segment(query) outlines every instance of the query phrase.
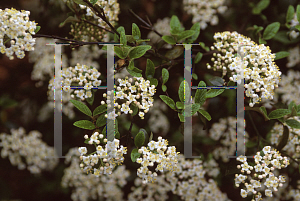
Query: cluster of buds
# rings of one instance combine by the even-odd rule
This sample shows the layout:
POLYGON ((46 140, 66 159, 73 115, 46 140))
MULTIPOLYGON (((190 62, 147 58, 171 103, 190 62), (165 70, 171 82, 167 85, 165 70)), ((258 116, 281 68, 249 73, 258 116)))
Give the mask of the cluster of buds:
POLYGON ((218 70, 222 71, 223 75, 229 74, 230 80, 239 84, 245 79, 244 87, 247 88, 245 92, 247 97, 250 97, 249 107, 253 107, 255 103, 259 103, 262 98, 273 100, 274 89, 277 88, 281 78, 280 77, 281 73, 278 67, 274 62, 275 54, 272 54, 268 46, 263 44, 259 45, 252 41, 248 38, 236 32, 232 32, 225 31, 227 32, 218 33, 214 34, 214 38, 217 42, 210 49, 219 51, 219 53, 214 53, 211 60, 214 62, 213 66, 207 64, 208 69, 212 68, 214 71, 218 70), (240 54, 239 49, 242 50, 244 58, 242 59, 239 54, 240 54))
MULTIPOLYGON (((125 79, 118 79, 119 85, 115 86, 115 92, 109 91, 103 94, 104 97, 107 97, 107 103, 108 107, 111 107, 111 96, 114 92, 114 106, 117 108, 112 112, 108 113, 107 118, 112 119, 117 116, 121 115, 121 112, 128 114, 128 113, 132 114, 134 112, 130 107, 131 104, 133 104, 140 109, 138 114, 142 120, 144 116, 149 110, 151 106, 152 108, 154 99, 151 97, 156 93, 155 85, 150 85, 150 81, 146 80, 142 77, 138 77, 130 78, 126 77, 125 79)), ((106 104, 102 100, 101 105, 106 104)))
POLYGON ((87 155, 87 147, 79 147, 80 157, 81 162, 80 167, 85 172, 88 174, 91 173, 98 177, 103 174, 108 175, 112 173, 114 167, 118 165, 122 165, 124 159, 123 154, 127 154, 127 147, 123 147, 122 145, 119 145, 119 140, 114 138, 114 141, 108 141, 107 138, 104 138, 104 135, 96 132, 89 138, 87 134, 83 137, 87 140, 85 142, 89 144, 94 144, 96 147, 96 151, 92 153, 87 155), (105 144, 104 148, 101 144, 105 144))
POLYGON ((30 12, 22 10, 21 12, 13 8, 11 9, 6 8, 5 10, 0 9, 0 52, 6 55, 10 60, 14 60, 14 52, 19 59, 24 59, 25 55, 24 51, 33 51, 34 49, 35 39, 31 36, 35 34, 35 32, 37 23, 34 21, 29 21, 30 12), (8 48, 6 42, 10 41, 10 47, 8 48))
MULTIPOLYGON (((71 25, 71 30, 70 34, 73 35, 75 40, 78 40, 94 42, 106 40, 108 37, 108 32, 104 30, 96 28, 94 28, 94 26, 83 21, 79 22, 76 22, 71 25)), ((98 0, 95 5, 99 8, 102 8, 106 18, 112 25, 113 26, 115 26, 117 21, 118 21, 118 16, 120 12, 119 3, 118 4, 116 0, 98 0)), ((109 29, 109 27, 105 21, 96 15, 95 14, 90 8, 84 5, 79 5, 80 9, 81 9, 80 13, 83 12, 83 17, 88 21, 98 25, 105 28, 109 29)))
POLYGON ((264 184, 267 189, 265 191, 265 195, 272 198, 272 190, 277 191, 278 186, 281 187, 285 181, 284 176, 276 177, 273 173, 275 169, 280 169, 285 168, 289 165, 289 161, 286 157, 282 157, 278 151, 274 150, 271 151, 271 146, 265 146, 262 151, 257 153, 254 157, 256 165, 254 166, 248 164, 246 156, 240 156, 236 159, 244 164, 238 165, 237 168, 240 169, 242 174, 235 174, 235 184, 238 188, 242 182, 246 185, 246 190, 241 188, 241 195, 243 198, 247 197, 248 193, 258 194, 254 197, 257 199, 261 198, 261 193, 257 193, 256 188, 262 188, 262 183, 264 184), (250 175, 253 170, 255 171, 253 179, 250 175), (250 184, 244 181, 247 179, 250 181, 250 184), (248 176, 244 175, 243 176, 244 172, 248 174, 248 176), (262 179, 265 179, 265 182, 261 182, 262 179))

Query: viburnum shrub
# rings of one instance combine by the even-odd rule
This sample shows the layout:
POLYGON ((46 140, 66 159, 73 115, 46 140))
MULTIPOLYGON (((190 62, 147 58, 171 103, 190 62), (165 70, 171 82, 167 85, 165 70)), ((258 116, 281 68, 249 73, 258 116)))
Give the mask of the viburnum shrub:
MULTIPOLYGON (((240 200, 251 196, 252 200, 300 200, 299 177, 300 136, 299 57, 300 6, 288 2, 271 4, 270 0, 244 1, 207 0, 201 1, 195 0, 147 2, 147 16, 128 8, 133 5, 127 1, 107 0, 51 0, 40 2, 64 11, 68 10, 63 21, 57 26, 66 28, 68 35, 41 34, 36 22, 29 19, 30 11, 7 8, 0 9, 0 53, 4 62, 0 61, 0 81, 5 80, 8 73, 3 66, 10 62, 15 65, 20 65, 14 60, 14 54, 20 59, 27 59, 25 51, 29 51, 29 62, 33 63, 31 78, 35 83, 21 81, 21 89, 26 92, 13 96, 17 99, 31 92, 31 86, 38 87, 48 100, 39 110, 39 115, 35 116, 37 108, 23 101, 17 102, 5 95, 0 95, 0 137, 1 157, 9 159, 10 164, 21 170, 26 168, 39 179, 43 170, 53 170, 56 179, 61 176, 61 187, 72 188, 71 199, 75 201, 98 200, 240 200), (53 140, 46 133, 52 132, 43 127, 47 124, 54 124, 49 118, 61 103, 64 123, 62 149, 57 150, 43 142, 53 140), (58 151, 66 152, 65 162, 69 167, 58 165, 58 151), (53 58, 62 57, 60 68, 54 68, 53 58), (31 116, 37 118, 39 125, 24 121, 31 116), (37 130, 25 134, 25 124, 29 127, 36 126, 37 130), (243 98, 244 106, 240 108, 235 107, 238 98, 243 98), (156 11, 163 17, 152 24, 156 11), (245 87, 243 96, 236 90, 238 86, 245 87), (240 111, 244 111, 244 119, 236 116, 240 111), (48 92, 42 87, 45 80, 48 84, 48 92), (241 143, 244 147, 242 156, 238 150, 241 143), (10 115, 14 107, 20 115, 10 115), (57 91, 61 91, 61 97, 55 97, 57 91), (123 17, 129 13, 135 18, 123 17), (65 129, 71 121, 73 127, 65 129), (56 55, 58 49, 63 55, 56 55), (183 15, 174 15, 180 11, 183 15)), ((37 190, 43 192, 49 189, 70 195, 68 191, 54 189, 56 182, 37 190)), ((49 24, 55 24, 59 12, 49 18, 49 24)), ((54 146, 62 139, 54 135, 54 146)), ((12 94, 15 90, 2 89, 12 94)), ((32 200, 36 199, 34 191, 32 200)))

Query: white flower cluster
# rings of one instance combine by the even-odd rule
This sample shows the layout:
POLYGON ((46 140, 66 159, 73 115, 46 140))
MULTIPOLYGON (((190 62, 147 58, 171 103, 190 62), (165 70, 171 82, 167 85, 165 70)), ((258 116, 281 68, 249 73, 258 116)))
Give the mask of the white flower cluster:
MULTIPOLYGON (((96 68, 90 67, 77 63, 76 67, 63 68, 62 73, 62 79, 63 77, 62 84, 63 89, 66 93, 70 91, 70 97, 79 99, 84 100, 93 96, 92 91, 91 92, 92 87, 97 87, 101 85, 101 80, 98 80, 98 77, 101 75, 96 68), (82 89, 77 90, 79 89, 73 90, 75 89, 70 89, 70 86, 75 86, 82 87, 82 89)), ((50 92, 54 90, 54 79, 51 79, 48 87, 50 92)))
POLYGON ((182 200, 199 200, 197 201, 205 200, 209 200, 224 201, 228 200, 227 196, 221 192, 216 183, 213 179, 206 179, 205 174, 211 170, 202 165, 202 160, 196 159, 190 160, 186 160, 183 155, 179 155, 177 170, 173 172, 168 172, 166 175, 166 180, 171 183, 173 193, 181 197, 182 200))
MULTIPOLYGON (((89 41, 101 41, 104 39, 105 42, 108 42, 109 40, 107 31, 100 29, 96 29, 91 25, 84 22, 79 22, 81 23, 75 23, 71 25, 71 30, 70 34, 74 35, 74 38, 78 40, 89 41)), ((113 26, 115 26, 118 20, 118 16, 120 12, 120 8, 119 3, 115 0, 97 0, 96 5, 102 8, 107 19, 112 25, 113 26)), ((84 5, 80 5, 80 9, 86 10, 86 20, 87 20, 105 28, 110 29, 106 22, 105 22, 99 17, 94 14, 90 8, 84 5)))
POLYGON ((22 10, 21 12, 13 8, 9 9, 7 8, 4 10, 0 9, 0 52, 6 55, 10 60, 14 59, 13 53, 15 53, 19 59, 22 59, 26 56, 24 51, 33 51, 34 49, 35 39, 30 35, 34 35, 37 23, 34 21, 29 21, 30 11, 26 11, 22 10), (11 46, 7 49, 5 42, 10 41, 11 46))
POLYGON ((30 131, 27 136, 24 128, 20 127, 19 129, 11 129, 11 135, 4 133, 0 133, 0 147, 2 147, 1 153, 1 157, 4 158, 8 157, 12 165, 17 166, 19 170, 25 169, 27 164, 27 169, 33 174, 39 174, 43 170, 51 170, 55 168, 58 162, 58 157, 55 152, 54 148, 49 146, 40 139, 42 135, 39 131, 30 131))
POLYGON ((148 147, 146 147, 142 146, 138 151, 141 155, 142 153, 142 158, 137 158, 136 162, 140 164, 141 164, 141 166, 137 171, 137 175, 141 178, 143 179, 143 183, 154 182, 156 181, 157 173, 158 169, 161 173, 165 170, 172 171, 176 170, 176 166, 178 161, 177 158, 179 152, 176 152, 176 147, 174 146, 166 146, 168 145, 168 141, 164 139, 161 138, 163 137, 158 137, 158 141, 156 142, 152 140, 148 143, 148 147), (148 168, 148 166, 153 167, 155 162, 158 163, 157 167, 155 168, 156 172, 152 173, 148 168), (166 150, 166 155, 165 153, 166 150))
POLYGON ((288 57, 287 56, 288 62, 286 66, 289 68, 293 67, 298 64, 300 63, 300 56, 299 58, 300 52, 300 48, 299 46, 295 46, 294 48, 289 49, 289 53, 290 53, 288 57))
POLYGON ((170 123, 169 121, 163 112, 166 112, 167 110, 168 109, 166 104, 162 104, 164 103, 160 100, 158 99, 154 101, 153 107, 149 113, 150 113, 150 117, 148 121, 148 125, 149 125, 151 131, 155 133, 159 133, 163 136, 167 134, 170 128, 170 123))
POLYGON ((123 191, 120 189, 125 186, 127 183, 126 179, 129 177, 130 173, 126 168, 125 165, 118 166, 111 175, 101 175, 101 177, 97 177, 92 174, 85 174, 79 166, 80 162, 78 148, 72 148, 66 155, 65 163, 68 164, 71 162, 71 165, 64 170, 64 175, 62 179, 61 185, 65 188, 74 188, 70 198, 74 201, 86 201, 91 199, 95 200, 99 200, 104 199, 110 201, 119 201, 123 200, 123 191))
MULTIPOLYGON (((289 128, 289 137, 288 141, 286 145, 283 149, 285 151, 290 155, 297 160, 300 158, 300 138, 299 140, 300 134, 300 129, 298 129, 292 128, 288 126, 289 128)), ((283 126, 280 124, 276 122, 274 126, 270 132, 271 134, 270 138, 270 142, 275 145, 279 144, 279 140, 283 134, 283 126)), ((300 121, 300 117, 296 116, 291 118, 292 119, 299 121, 300 121)), ((296 162, 295 164, 294 162, 293 164, 297 166, 296 162)))
MULTIPOLYGON (((54 77, 53 64, 55 51, 54 46, 49 46, 45 44, 50 43, 56 42, 56 40, 45 38, 37 38, 36 41, 35 49, 36 51, 29 52, 29 62, 34 63, 33 70, 31 74, 31 79, 34 80, 41 80, 35 85, 38 87, 42 86, 44 81, 54 77)), ((62 48, 62 66, 63 68, 67 67, 67 57, 62 48)))
MULTIPOLYGON (((248 142, 248 134, 245 130, 245 136, 236 136, 236 129, 237 118, 235 117, 227 117, 229 118, 224 118, 220 119, 218 123, 214 123, 211 128, 209 132, 210 137, 214 140, 219 141, 220 141, 221 145, 222 146, 216 146, 212 153, 215 158, 217 159, 222 158, 223 162, 229 162, 229 160, 228 156, 234 154, 236 150, 236 142, 239 144, 243 144, 247 142, 248 142)), ((244 133, 244 127, 242 128, 237 128, 238 129, 238 133, 244 133)), ((238 121, 243 122, 244 120, 242 119, 238 119, 238 121)))
MULTIPOLYGON (((141 119, 144 119, 144 116, 149 110, 151 106, 152 108, 154 99, 151 97, 156 93, 155 85, 150 85, 150 81, 146 80, 142 77, 138 77, 130 78, 126 77, 125 79, 118 79, 119 85, 115 86, 115 91, 109 91, 103 94, 104 97, 107 97, 107 103, 108 107, 111 107, 110 95, 115 92, 114 99, 114 105, 119 111, 114 110, 106 115, 107 118, 112 119, 122 114, 121 112, 128 114, 128 113, 132 114, 133 110, 130 108, 130 104, 133 104, 141 110, 138 114, 141 119)), ((100 104, 105 104, 104 100, 100 104)))
POLYGON ((89 139, 87 134, 84 137, 89 144, 94 144, 96 147, 96 151, 92 153, 87 155, 87 147, 81 147, 78 149, 80 153, 80 160, 82 160, 80 166, 87 174, 91 173, 98 177, 104 174, 109 175, 113 173, 113 168, 117 166, 122 164, 124 160, 123 154, 127 154, 127 147, 123 147, 123 145, 119 145, 119 140, 115 138, 113 142, 109 141, 105 138, 103 134, 100 134, 96 131, 89 139), (101 144, 105 144, 105 148, 103 148, 101 144))
POLYGON ((300 94, 300 72, 298 71, 289 70, 287 73, 287 75, 284 75, 282 76, 282 80, 279 84, 279 88, 277 88, 276 92, 280 94, 282 94, 281 98, 284 103, 288 104, 294 101, 296 105, 300 104, 300 98, 299 100, 300 94))
POLYGON ((285 168, 289 165, 289 161, 286 157, 282 157, 279 152, 275 150, 271 150, 271 146, 265 146, 262 151, 257 153, 254 157, 256 165, 253 166, 247 162, 247 158, 244 156, 240 156, 236 159, 244 164, 238 165, 237 168, 240 169, 242 174, 235 174, 235 184, 238 188, 242 182, 245 184, 246 190, 241 188, 241 195, 243 198, 247 197, 249 193, 257 194, 254 199, 258 200, 263 196, 259 191, 263 183, 267 188, 265 191, 265 195, 272 198, 272 189, 277 192, 278 188, 282 186, 285 181, 285 177, 280 175, 279 177, 275 176, 273 172, 276 169, 280 169, 285 168), (256 172, 250 176, 252 170, 256 172), (244 175, 245 171, 249 176, 244 175), (247 178, 250 182, 250 184, 246 181, 247 178), (265 182, 261 181, 263 178, 265 182))
POLYGON ((193 15, 192 23, 200 23, 200 27, 204 30, 209 22, 212 25, 217 25, 219 21, 218 16, 215 14, 219 13, 222 14, 227 10, 227 6, 224 6, 225 0, 206 0, 202 1, 196 0, 183 0, 184 9, 188 14, 193 15))
MULTIPOLYGON (((245 80, 246 96, 250 98, 249 106, 252 107, 262 99, 260 98, 273 99, 274 89, 277 88, 280 81, 280 77, 281 73, 278 67, 274 62, 275 54, 272 54, 268 46, 263 45, 265 44, 258 45, 249 38, 235 32, 230 32, 226 31, 221 33, 215 33, 214 38, 217 42, 211 48, 212 50, 216 49, 221 53, 213 53, 214 57, 211 59, 214 63, 213 68, 214 71, 219 70, 223 71, 223 77, 229 72, 230 80, 240 84, 243 78, 245 80), (244 57, 242 61, 240 56, 236 54, 240 48, 243 52, 244 57), (244 75, 241 73, 244 72, 244 75)), ((208 63, 206 68, 210 69, 211 67, 208 63)))
MULTIPOLYGON (((158 31, 158 32, 164 36, 165 35, 170 35, 170 18, 168 17, 163 18, 165 19, 158 19, 156 23, 153 26, 154 29, 158 31)), ((149 38, 152 44, 159 42, 160 39, 161 41, 161 37, 158 35, 153 31, 152 31, 148 34, 147 38, 149 38)), ((165 46, 164 47, 169 49, 173 47, 172 46, 171 44, 165 44, 165 46)))
MULTIPOLYGON (((290 23, 291 28, 292 27, 296 27, 295 26, 299 25, 299 22, 297 18, 297 13, 295 13, 293 18, 290 23)), ((297 30, 297 32, 294 30, 290 32, 290 37, 294 39, 296 39, 299 35, 300 34, 297 30)))
POLYGON ((196 200, 200 201, 207 200, 226 201, 229 200, 226 194, 222 193, 218 187, 216 182, 212 179, 206 179, 205 174, 211 170, 207 168, 207 169, 202 165, 202 161, 198 159, 186 160, 184 156, 181 153, 178 157, 178 164, 176 165, 176 169, 172 172, 167 172, 166 174, 162 174, 155 177, 156 181, 153 183, 144 183, 138 176, 134 182, 135 186, 130 189, 134 191, 128 195, 128 200, 154 201, 155 200, 170 200, 167 194, 171 192, 175 195, 177 195, 183 200, 196 200))

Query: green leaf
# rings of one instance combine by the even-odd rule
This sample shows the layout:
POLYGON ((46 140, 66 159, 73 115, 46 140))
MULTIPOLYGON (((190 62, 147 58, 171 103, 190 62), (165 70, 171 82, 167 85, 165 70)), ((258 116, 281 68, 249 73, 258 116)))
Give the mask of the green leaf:
POLYGON ((167 89, 167 86, 163 84, 162 86, 162 90, 164 93, 167 89))
POLYGON ((300 103, 297 107, 297 112, 300 112, 300 103))
POLYGON ((276 60, 284 58, 289 56, 291 54, 289 52, 285 51, 282 51, 275 53, 275 57, 274 60, 276 60))
POLYGON ((295 11, 294 7, 291 5, 289 5, 286 17, 286 22, 288 23, 293 19, 295 11))
POLYGON ((285 116, 286 115, 290 114, 291 111, 287 109, 279 109, 272 111, 269 115, 269 119, 277 119, 285 116))
POLYGON ((143 146, 145 139, 144 133, 145 132, 141 131, 135 136, 134 142, 136 147, 141 148, 139 147, 143 146))
POLYGON ((75 3, 88 6, 83 0, 73 0, 75 3))
MULTIPOLYGON (((201 107, 203 105, 206 99, 206 97, 207 89, 198 89, 196 90, 195 99, 195 103, 199 103, 201 107)), ((206 87, 206 85, 204 81, 200 81, 198 85, 198 87, 206 87)))
POLYGON ((136 162, 136 161, 141 155, 138 151, 138 149, 136 148, 134 148, 131 153, 131 158, 132 162, 136 162))
POLYGON ((198 52, 195 58, 195 63, 199 63, 202 58, 203 54, 200 52, 198 52))
POLYGON ((257 144, 257 142, 248 141, 247 143, 246 141, 246 147, 249 148, 255 147, 257 144))
POLYGON ((95 129, 95 127, 93 123, 87 120, 82 120, 78 121, 74 122, 74 123, 73 125, 80 128, 91 130, 95 129))
POLYGON ((189 43, 193 43, 196 39, 197 40, 198 37, 200 33, 200 23, 195 23, 191 28, 190 30, 194 30, 196 32, 191 37, 187 39, 186 43, 191 44, 189 43))
MULTIPOLYGON (((132 70, 128 68, 127 69, 127 70, 130 74, 131 75, 134 77, 142 77, 142 74, 138 72, 135 71, 137 70, 132 70)), ((136 67, 135 69, 137 69, 136 67)))
POLYGON ((296 9, 296 13, 298 22, 300 22, 300 4, 298 4, 296 9))
POLYGON ((180 85, 179 88, 178 92, 179 98, 181 102, 184 102, 185 93, 185 89, 187 93, 187 97, 190 97, 190 88, 188 84, 188 83, 183 80, 180 85))
POLYGON ((300 122, 296 121, 298 120, 292 119, 288 119, 287 121, 286 119, 286 124, 292 128, 299 129, 300 129, 300 122))
POLYGON ((197 111, 209 121, 211 120, 211 116, 210 115, 207 111, 200 109, 197 111))
POLYGON ((177 46, 176 46, 172 48, 173 49, 167 51, 165 55, 165 57, 166 57, 172 60, 173 59, 175 59, 182 55, 184 52, 184 47, 181 45, 177 46))
POLYGON ((135 116, 137 114, 139 109, 138 108, 135 104, 131 103, 133 104, 130 104, 130 109, 134 112, 130 115, 135 116))
POLYGON ((127 58, 126 57, 123 52, 121 48, 118 46, 114 46, 114 51, 119 58, 123 59, 127 58))
POLYGON ((266 44, 267 43, 263 38, 259 37, 259 44, 266 44))
POLYGON ((59 27, 61 28, 62 27, 66 24, 72 22, 80 22, 80 21, 77 17, 71 16, 67 17, 67 18, 64 22, 60 23, 59 27))
POLYGON ((171 30, 170 29, 171 34, 174 34, 175 35, 181 31, 183 31, 182 26, 181 28, 181 24, 177 16, 175 15, 174 14, 171 18, 170 22, 170 26, 171 30))
POLYGON ((147 80, 151 81, 150 82, 150 85, 155 85, 156 88, 158 84, 158 80, 155 78, 151 78, 147 80))
POLYGON ((262 0, 252 9, 252 13, 255 15, 256 15, 260 14, 262 10, 266 9, 270 3, 270 0, 262 0))
POLYGON ((192 115, 194 115, 200 108, 201 107, 199 103, 194 103, 196 104, 192 104, 192 115))
POLYGON ((149 139, 149 142, 152 141, 153 137, 153 133, 151 132, 149 139))
POLYGON ((142 70, 139 69, 134 66, 134 60, 131 60, 129 63, 128 67, 126 68, 134 71, 137 73, 142 73, 142 70))
POLYGON ((127 45, 127 41, 126 37, 125 32, 121 32, 120 35, 120 43, 124 45, 127 45))
POLYGON ((287 126, 284 126, 284 129, 283 134, 280 140, 279 141, 277 148, 278 151, 281 151, 286 145, 288 141, 289 135, 289 130, 287 126))
POLYGON ((115 137, 116 139, 120 139, 120 135, 119 131, 116 131, 115 133, 115 137))
POLYGON ((103 114, 99 116, 96 122, 96 124, 98 127, 102 127, 102 126, 106 125, 106 119, 105 114, 103 114))
POLYGON ((105 104, 103 105, 101 105, 96 108, 95 109, 93 112, 93 116, 95 116, 107 111, 107 105, 105 104))
POLYGON ((293 108, 295 105, 297 108, 297 106, 294 101, 291 101, 288 106, 288 108, 291 112, 293 108))
POLYGON ((204 42, 199 42, 200 46, 207 52, 210 50, 209 47, 206 47, 204 42))
POLYGON ((132 23, 132 35, 135 40, 137 40, 141 38, 141 33, 139 27, 134 23, 132 23))
POLYGON ((155 73, 155 68, 153 62, 149 59, 147 59, 146 72, 145 71, 146 77, 147 78, 153 78, 155 73))
POLYGON ((195 31, 193 30, 188 30, 181 32, 177 37, 177 41, 181 41, 182 40, 190 37, 194 35, 195 33, 195 31))
POLYGON ((294 27, 299 31, 300 31, 300 25, 299 24, 294 27))
POLYGON ((280 23, 279 22, 276 22, 269 24, 264 31, 263 36, 264 39, 267 40, 268 40, 274 37, 278 31, 280 27, 280 23))
POLYGON ((88 116, 92 116, 92 113, 90 109, 83 103, 79 101, 75 100, 70 100, 71 103, 79 110, 83 113, 87 115, 88 116))
POLYGON ((162 71, 162 76, 163 84, 164 84, 168 81, 169 77, 169 73, 167 69, 165 68, 163 68, 162 71))
POLYGON ((198 80, 198 78, 197 74, 193 73, 192 72, 192 77, 194 80, 198 80))
POLYGON ((34 32, 36 33, 34 34, 38 33, 38 32, 41 28, 41 26, 36 26, 36 28, 34 32))
POLYGON ((165 95, 161 95, 159 96, 171 109, 176 110, 175 104, 174 100, 169 97, 165 95))
POLYGON ((185 119, 183 115, 179 113, 178 112, 178 116, 180 120, 180 122, 185 122, 185 119))
POLYGON ((166 36, 162 36, 162 39, 167 43, 172 45, 176 44, 176 43, 175 39, 171 36, 165 35, 166 36))
POLYGON ((117 28, 117 32, 121 34, 121 32, 124 32, 125 34, 125 30, 123 26, 121 26, 117 28))
POLYGON ((147 145, 149 141, 149 136, 146 130, 142 128, 142 129, 139 130, 139 132, 143 132, 144 136, 144 141, 143 146, 147 146, 147 145))
POLYGON ((133 48, 135 49, 132 49, 129 53, 129 58, 134 59, 142 57, 147 51, 151 49, 151 46, 149 45, 143 45, 139 46, 133 48))
POLYGON ((89 105, 93 105, 94 99, 94 93, 92 90, 92 97, 86 98, 86 102, 87 101, 89 105))
POLYGON ((90 2, 91 2, 93 6, 97 3, 98 0, 90 0, 90 2))
POLYGON ((206 93, 205 98, 212 98, 217 96, 223 93, 225 89, 211 89, 206 93))
POLYGON ((180 102, 176 102, 176 107, 179 109, 184 109, 184 103, 180 102))
POLYGON ((224 84, 224 80, 220 77, 215 76, 215 77, 210 78, 209 81, 209 83, 210 81, 212 85, 213 84, 215 86, 223 86, 224 84))
POLYGON ((254 25, 255 33, 256 35, 265 28, 261 27, 263 26, 260 26, 254 25))
POLYGON ((262 113, 266 116, 265 117, 269 119, 267 113, 266 108, 263 106, 260 107, 261 112, 264 112, 262 113))
POLYGON ((135 43, 136 41, 132 35, 126 35, 126 38, 127 42, 131 43, 135 43))
POLYGON ((85 144, 89 144, 90 138, 89 138, 84 141, 85 144))

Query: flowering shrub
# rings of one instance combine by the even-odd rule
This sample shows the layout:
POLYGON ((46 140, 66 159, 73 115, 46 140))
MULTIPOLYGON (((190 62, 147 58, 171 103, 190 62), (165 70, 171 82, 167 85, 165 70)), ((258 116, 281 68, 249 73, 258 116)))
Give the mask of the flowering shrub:
POLYGON ((95 200, 213 200, 223 201, 232 200, 299 200, 299 131, 300 127, 299 82, 299 36, 300 6, 290 1, 272 2, 268 0, 240 1, 213 0, 209 1, 143 1, 133 5, 132 1, 100 0, 61 0, 41 1, 36 10, 29 0, 20 2, 19 9, 27 6, 32 9, 31 14, 43 28, 40 34, 40 28, 35 21, 29 21, 30 11, 14 9, 14 2, 6 0, 4 8, 0 10, 0 125, 1 168, 0 195, 1 199, 42 200, 72 199, 80 201, 95 200), (55 109, 54 129, 50 116, 59 102, 62 107, 61 114, 55 109), (23 128, 40 130, 43 134, 32 130, 27 136, 23 128), (245 94, 235 91, 240 85, 244 87, 245 94), (11 61, 14 54, 22 60, 11 61), (61 91, 61 97, 56 97, 57 91, 61 91), (65 164, 59 163, 59 158, 63 158, 65 164), (25 51, 30 51, 27 59, 25 51), (48 174, 42 170, 52 170, 48 174), (44 82, 48 83, 48 92, 44 82), (56 77, 58 71, 62 76, 56 77), (130 13, 133 18, 126 17, 130 13))

